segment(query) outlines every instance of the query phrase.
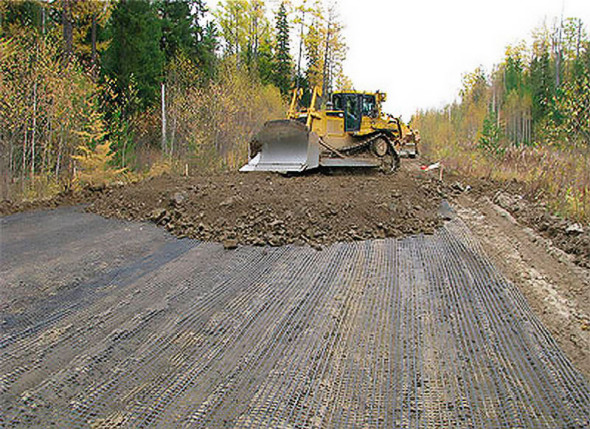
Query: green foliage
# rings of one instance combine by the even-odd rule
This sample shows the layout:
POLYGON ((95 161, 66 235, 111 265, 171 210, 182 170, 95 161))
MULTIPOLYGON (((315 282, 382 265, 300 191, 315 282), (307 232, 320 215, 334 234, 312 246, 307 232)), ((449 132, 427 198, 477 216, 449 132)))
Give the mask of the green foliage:
POLYGON ((549 53, 546 51, 537 56, 533 57, 530 67, 529 73, 531 90, 533 99, 532 108, 532 120, 536 123, 543 119, 547 114, 550 108, 552 97, 555 91, 555 77, 551 66, 549 53))
POLYGON ((262 42, 258 51, 257 60, 257 67, 258 75, 262 83, 266 85, 268 84, 272 84, 274 80, 275 72, 274 56, 270 39, 267 39, 262 42))
POLYGON ((30 27, 40 29, 42 25, 43 5, 38 1, 26 0, 28 1, 16 1, 5 1, 1 6, 3 10, 0 10, 2 15, 0 19, 0 35, 6 34, 10 32, 9 27, 13 25, 24 27, 30 27))
POLYGON ((300 63, 299 82, 304 89, 325 83, 328 87, 350 85, 341 71, 346 48, 334 6, 323 12, 321 3, 273 2, 266 0, 221 0, 211 19, 204 0, 122 0, 85 1, 0 0, 0 195, 4 197, 18 187, 23 195, 36 195, 61 183, 70 186, 77 168, 79 180, 92 181, 83 174, 100 176, 122 168, 139 169, 163 159, 170 165, 190 163, 204 168, 233 167, 245 161, 249 137, 267 120, 283 116, 286 108, 282 94, 289 92, 293 77, 289 16, 298 11, 298 36, 302 36, 301 57, 313 60, 300 63), (162 146, 162 100, 165 107, 165 142, 162 146), (164 101, 160 93, 162 81, 166 83, 164 101), (270 6, 275 13, 275 20, 269 17, 270 6))
POLYGON ((111 147, 114 152, 113 163, 118 166, 126 168, 133 164, 136 145, 135 135, 133 127, 133 118, 141 113, 131 113, 138 111, 140 102, 134 78, 132 78, 129 86, 122 94, 118 94, 115 82, 107 80, 103 85, 101 94, 102 98, 101 103, 105 118, 107 119, 105 136, 111 143, 111 147))
POLYGON ((138 95, 144 108, 154 103, 159 93, 159 87, 162 77, 164 55, 160 48, 161 34, 161 25, 154 5, 149 2, 133 0, 119 2, 113 12, 109 29, 113 41, 105 53, 104 64, 104 70, 109 77, 115 80, 119 93, 123 94, 130 85, 133 78, 136 78, 138 95))
POLYGON ((307 63, 307 68, 306 75, 307 81, 312 84, 309 86, 321 85, 323 80, 322 71, 323 60, 321 55, 322 51, 321 42, 322 44, 322 34, 320 30, 320 21, 316 18, 310 26, 304 40, 305 46, 305 52, 307 63))
POLYGON ((511 52, 507 57, 505 61, 504 68, 504 82, 506 94, 514 91, 518 93, 522 90, 524 77, 523 74, 523 67, 522 60, 519 55, 516 55, 511 52))
POLYGON ((532 193, 545 195, 551 208, 565 216, 588 220, 590 216, 590 42, 579 19, 568 19, 552 29, 542 27, 534 31, 532 47, 528 47, 523 43, 508 47, 504 59, 488 77, 479 68, 465 76, 460 103, 450 105, 443 109, 418 112, 412 123, 421 131, 423 151, 433 159, 441 159, 449 168, 455 168, 468 175, 488 176, 501 180, 518 180, 526 184, 532 193), (562 39, 552 36, 562 33, 562 39))
POLYGON ((276 32, 275 59, 276 69, 274 75, 274 81, 276 85, 281 91, 283 95, 289 94, 291 87, 292 61, 289 50, 289 25, 285 3, 281 2, 279 9, 276 15, 276 32))
POLYGON ((590 73, 585 73, 573 82, 566 83, 560 90, 556 96, 554 102, 554 108, 551 113, 550 118, 550 123, 553 129, 553 137, 561 140, 575 146, 585 147, 587 151, 590 147, 590 73))
POLYGON ((221 30, 220 34, 224 51, 224 57, 234 57, 238 67, 245 66, 248 70, 257 73, 264 83, 269 83, 274 79, 275 69, 271 25, 267 17, 265 1, 259 0, 226 0, 221 2, 215 14, 221 30))
POLYGON ((478 103, 485 100, 485 98, 488 86, 486 75, 482 67, 478 67, 473 72, 465 74, 463 77, 462 88, 460 95, 465 102, 478 103))
POLYGON ((213 22, 208 22, 204 28, 199 28, 199 30, 196 34, 197 38, 196 54, 201 70, 201 74, 206 80, 210 80, 215 76, 217 64, 216 50, 218 49, 218 39, 219 37, 217 28, 213 22))
POLYGON ((493 110, 489 110, 488 113, 484 119, 482 130, 478 142, 478 148, 482 149, 487 155, 496 158, 500 158, 505 154, 505 149, 501 144, 502 131, 498 124, 498 120, 496 112, 493 110))
POLYGON ((177 54, 181 52, 189 52, 192 50, 194 43, 192 24, 193 20, 191 14, 190 5, 188 1, 171 1, 161 0, 156 2, 156 6, 159 14, 162 34, 161 47, 167 61, 169 61, 177 54))
POLYGON ((214 76, 215 58, 215 52, 217 45, 217 33, 215 25, 211 22, 205 23, 203 22, 207 9, 203 0, 157 0, 156 5, 160 20, 162 34, 161 46, 167 65, 178 55, 183 54, 192 59, 201 66, 203 76, 210 78, 214 76))

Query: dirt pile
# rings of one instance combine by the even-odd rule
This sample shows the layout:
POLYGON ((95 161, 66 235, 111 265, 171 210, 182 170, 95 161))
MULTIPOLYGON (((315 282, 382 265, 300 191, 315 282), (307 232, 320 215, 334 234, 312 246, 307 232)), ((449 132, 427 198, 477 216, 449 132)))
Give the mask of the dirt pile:
POLYGON ((97 196, 89 206, 88 210, 107 217, 152 221, 180 237, 188 237, 208 241, 221 241, 229 249, 241 244, 278 246, 291 243, 306 244, 319 248, 323 245, 336 242, 401 236, 420 233, 431 233, 443 223, 438 211, 440 206, 442 191, 437 181, 414 172, 401 171, 393 175, 346 173, 331 175, 319 173, 293 177, 285 177, 275 174, 254 173, 250 174, 233 173, 185 178, 164 176, 121 188, 109 189, 97 196))

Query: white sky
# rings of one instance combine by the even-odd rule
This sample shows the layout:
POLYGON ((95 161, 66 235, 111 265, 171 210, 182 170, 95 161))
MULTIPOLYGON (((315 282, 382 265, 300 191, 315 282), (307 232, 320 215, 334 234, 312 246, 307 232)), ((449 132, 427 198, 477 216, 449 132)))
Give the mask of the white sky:
MULTIPOLYGON (((331 0, 336 3, 342 21, 345 25, 344 32, 349 49, 344 72, 351 77, 356 89, 370 91, 379 90, 389 93, 385 110, 408 121, 416 110, 434 107, 441 107, 457 98, 463 73, 472 71, 481 64, 488 73, 494 65, 503 59, 506 46, 524 39, 529 40, 532 30, 546 21, 549 25, 559 16, 581 18, 588 29, 590 22, 590 0, 331 0)), ((218 0, 206 0, 206 4, 213 10, 217 6, 218 0)), ((281 0, 269 0, 268 4, 273 11, 281 0)), ((292 53, 296 59, 298 44, 294 37, 292 53)))
POLYGON ((461 84, 462 73, 471 71, 481 64, 487 72, 503 58, 506 46, 522 39, 528 40, 532 30, 546 19, 549 24, 563 12, 564 17, 577 17, 583 19, 587 30, 590 23, 590 0, 405 0, 401 1, 383 0, 339 0, 338 4, 342 20, 346 26, 344 31, 349 49, 345 70, 358 90, 374 90, 379 89, 388 93, 388 99, 385 110, 407 121, 418 108, 441 107, 455 99, 461 84))

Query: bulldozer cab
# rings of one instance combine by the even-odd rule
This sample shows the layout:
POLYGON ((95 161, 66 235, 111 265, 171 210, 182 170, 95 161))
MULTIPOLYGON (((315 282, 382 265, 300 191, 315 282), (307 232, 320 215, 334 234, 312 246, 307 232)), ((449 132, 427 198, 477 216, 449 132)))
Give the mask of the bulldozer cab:
POLYGON ((362 97, 362 112, 363 116, 366 116, 374 119, 379 116, 379 111, 378 109, 375 95, 371 94, 364 94, 362 97))
POLYGON ((333 95, 332 100, 335 111, 342 111, 344 114, 344 132, 353 132, 360 131, 363 113, 363 95, 352 93, 339 93, 333 95))

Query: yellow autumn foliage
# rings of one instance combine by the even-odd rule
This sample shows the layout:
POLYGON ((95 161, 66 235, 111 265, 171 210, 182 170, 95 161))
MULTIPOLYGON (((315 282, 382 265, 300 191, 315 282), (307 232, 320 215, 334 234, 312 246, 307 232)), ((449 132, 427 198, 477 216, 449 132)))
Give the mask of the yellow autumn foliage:
POLYGON ((74 179, 75 186, 103 187, 116 182, 126 180, 126 168, 115 168, 110 164, 114 156, 109 140, 99 144, 93 149, 83 145, 78 146, 78 151, 82 154, 71 156, 77 163, 76 171, 74 179))
POLYGON ((147 178, 157 177, 165 174, 169 174, 172 170, 171 163, 165 159, 161 159, 156 161, 151 165, 149 170, 144 176, 147 178))

